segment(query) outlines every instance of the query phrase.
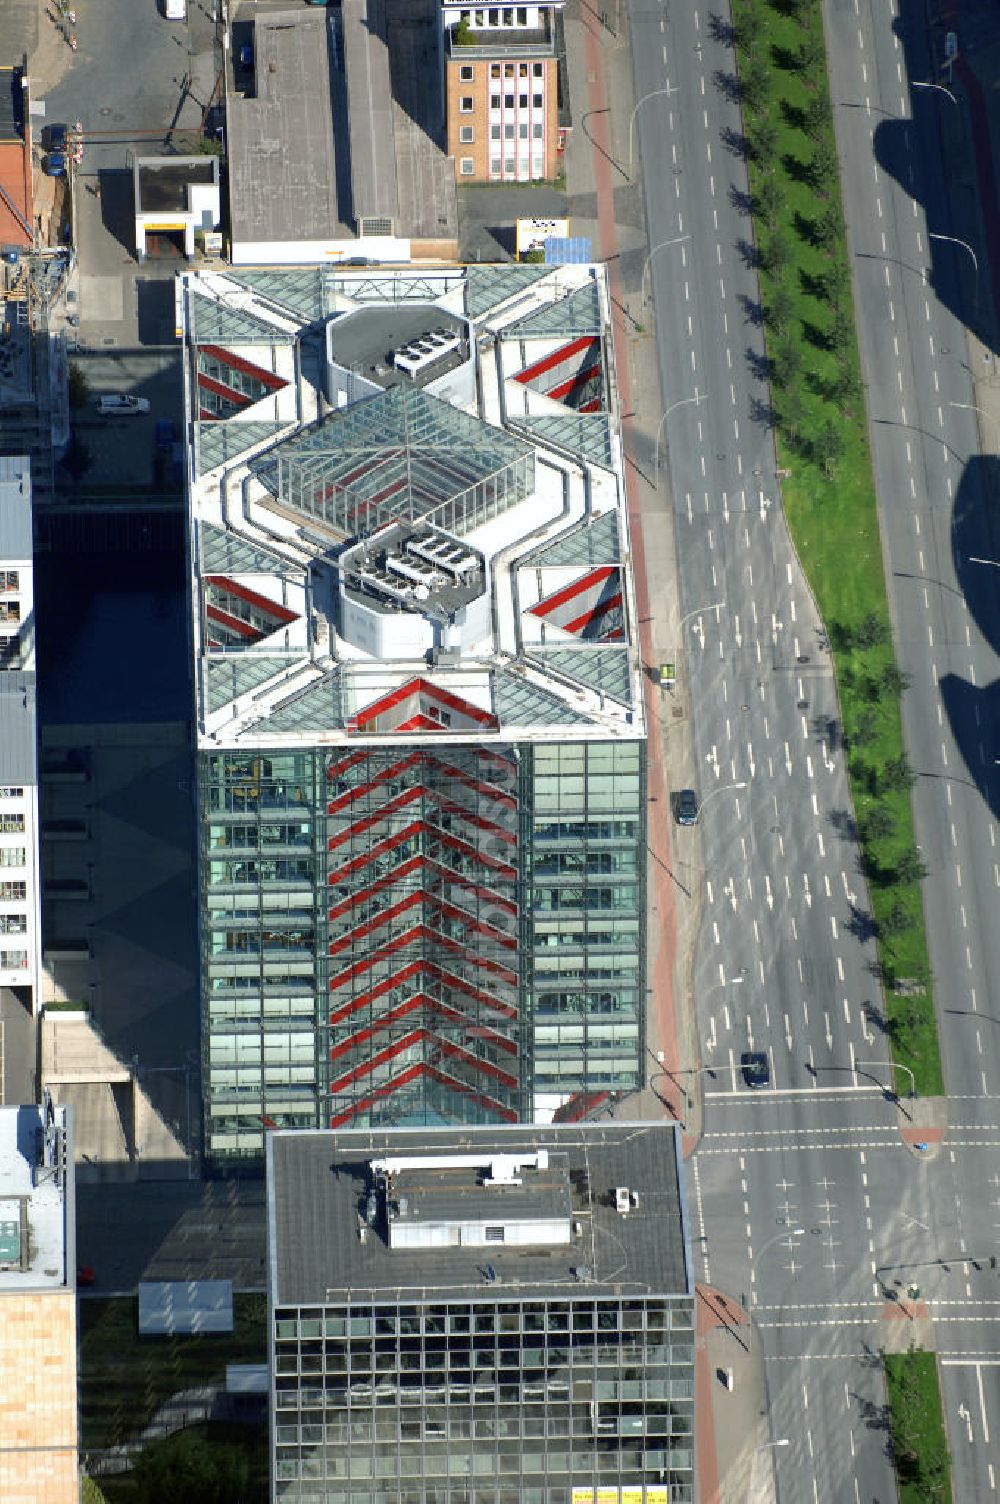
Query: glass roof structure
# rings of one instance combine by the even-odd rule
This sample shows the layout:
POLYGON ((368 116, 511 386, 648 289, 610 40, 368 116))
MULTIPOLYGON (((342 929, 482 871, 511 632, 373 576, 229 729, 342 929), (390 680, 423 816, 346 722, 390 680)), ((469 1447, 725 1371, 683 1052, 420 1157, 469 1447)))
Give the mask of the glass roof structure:
POLYGON ((629 651, 625 646, 605 647, 596 646, 576 648, 532 649, 533 655, 542 667, 550 666, 581 684, 605 694, 625 705, 630 705, 633 699, 629 671, 629 651))
POLYGON ((268 717, 268 729, 277 732, 324 731, 345 726, 345 717, 340 669, 335 669, 272 712, 268 717))
POLYGON ((602 327, 602 317, 599 293, 596 281, 591 281, 580 288, 534 310, 512 324, 506 332, 527 336, 534 336, 600 334, 602 327))
POLYGON ((329 311, 326 300, 322 268, 265 270, 253 269, 242 270, 226 267, 226 276, 231 280, 253 291, 285 312, 307 324, 324 317, 329 311))
POLYGON ((506 671, 494 673, 494 705, 501 727, 514 725, 589 724, 591 717, 575 710, 556 694, 542 688, 520 675, 506 671))
POLYGON ((224 420, 196 423, 196 456, 198 476, 229 462, 276 437, 291 426, 288 422, 246 420, 224 420))
POLYGON ((564 413, 518 416, 511 424, 545 442, 570 451, 574 456, 581 455, 607 469, 614 469, 614 458, 611 441, 609 419, 605 413, 586 414, 568 411, 564 413))
POLYGON ((466 310, 470 318, 478 318, 530 287, 541 278, 552 274, 554 268, 543 264, 505 263, 496 265, 481 266, 471 265, 467 268, 466 310))
POLYGON ((590 526, 583 524, 530 554, 523 562, 545 567, 556 566, 590 566, 621 562, 622 556, 617 516, 613 511, 597 517, 590 526))
POLYGON ((420 390, 396 387, 330 415, 320 424, 286 440, 257 472, 281 503, 324 524, 347 538, 366 535, 394 522, 426 521, 461 534, 516 505, 533 491, 535 455, 529 444, 420 390))
POLYGON ((206 703, 209 711, 213 713, 243 696, 251 694, 287 668, 300 661, 297 655, 288 654, 274 655, 239 653, 235 654, 209 654, 205 660, 206 703))
POLYGON ((264 343, 271 345, 291 342, 282 338, 282 331, 250 311, 195 291, 191 296, 188 313, 191 342, 195 344, 211 343, 229 345, 264 343))
POLYGON ((199 530, 201 567, 204 574, 239 574, 248 573, 288 575, 302 575, 304 571, 280 555, 250 541, 206 523, 200 523, 199 530))

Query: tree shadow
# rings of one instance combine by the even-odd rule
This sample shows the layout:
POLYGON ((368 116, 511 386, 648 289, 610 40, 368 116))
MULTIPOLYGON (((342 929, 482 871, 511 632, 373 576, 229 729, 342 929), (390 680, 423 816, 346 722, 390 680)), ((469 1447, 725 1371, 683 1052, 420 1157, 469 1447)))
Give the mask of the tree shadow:
POLYGON ((801 107, 786 99, 782 99, 780 103, 780 112, 785 123, 792 129, 804 131, 806 120, 805 112, 801 107))
POLYGON ((773 428, 776 423, 776 413, 773 405, 769 399, 753 395, 750 400, 749 413, 751 422, 767 428, 773 428))
MULTIPOLYGON (((805 216, 797 209, 793 215, 793 227, 796 234, 802 241, 814 248, 818 245, 817 226, 816 221, 805 216)), ((809 275, 804 273, 800 275, 809 275)))
POLYGON ((757 271, 761 270, 761 257, 759 249, 754 242, 741 237, 736 243, 736 248, 746 267, 751 270, 757 271))
POLYGON ((713 82, 715 86, 729 103, 738 104, 741 100, 741 90, 739 78, 736 74, 718 69, 713 75, 713 82))
POLYGON ((724 147, 732 154, 744 159, 749 155, 749 147, 747 137, 741 132, 727 126, 720 133, 720 139, 724 147))
POLYGON ((763 304, 758 300, 751 299, 746 294, 740 294, 738 298, 743 310, 745 323, 755 328, 761 328, 764 323, 764 311, 763 304))
POLYGON ((838 838, 847 843, 857 844, 859 837, 857 822, 852 812, 847 809, 835 809, 830 811, 828 817, 830 825, 838 838))
POLYGON ((850 906, 850 917, 846 926, 847 931, 863 945, 869 943, 877 937, 877 927, 873 915, 862 909, 853 902, 850 906))
POLYGON ((754 379, 761 382, 768 382, 772 379, 773 367, 771 360, 761 351, 748 346, 745 353, 748 366, 754 379))
POLYGON ((746 216, 750 214, 753 206, 753 202, 751 194, 733 185, 730 185, 729 194, 730 203, 741 215, 746 216))
POLYGON ((791 153, 786 153, 782 159, 782 167, 792 181, 810 188, 813 186, 812 171, 812 164, 810 160, 801 158, 791 153))
POLYGON ((735 43, 735 31, 729 18, 713 12, 709 15, 708 26, 709 34, 712 40, 720 43, 725 46, 733 47, 735 43))
MULTIPOLYGON (((799 71, 800 63, 798 52, 794 49, 775 42, 771 48, 771 55, 775 65, 781 71, 795 73, 799 71)), ((783 110, 786 102, 782 101, 783 110)))

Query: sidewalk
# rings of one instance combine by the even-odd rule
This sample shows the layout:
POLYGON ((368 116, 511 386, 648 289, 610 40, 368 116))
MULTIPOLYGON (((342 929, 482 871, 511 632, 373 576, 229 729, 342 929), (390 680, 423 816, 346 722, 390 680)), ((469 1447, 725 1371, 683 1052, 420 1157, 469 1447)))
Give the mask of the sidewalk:
POLYGON ((627 177, 629 125, 634 95, 625 3, 608 12, 608 25, 582 0, 569 0, 564 24, 576 120, 566 149, 567 207, 575 234, 590 236, 592 259, 606 262, 612 299, 617 384, 621 413, 641 659, 647 671, 645 698, 649 733, 648 832, 649 849, 647 1075, 651 1088, 624 1100, 617 1115, 657 1119, 667 1113, 685 1128, 685 1154, 693 1148, 700 1130, 698 1051, 692 993, 694 943, 700 920, 700 902, 673 872, 669 790, 693 784, 688 687, 682 674, 673 693, 654 685, 648 671, 662 661, 679 659, 679 614, 673 504, 665 465, 655 474, 655 439, 663 409, 651 308, 642 326, 641 283, 647 250, 641 182, 627 177))

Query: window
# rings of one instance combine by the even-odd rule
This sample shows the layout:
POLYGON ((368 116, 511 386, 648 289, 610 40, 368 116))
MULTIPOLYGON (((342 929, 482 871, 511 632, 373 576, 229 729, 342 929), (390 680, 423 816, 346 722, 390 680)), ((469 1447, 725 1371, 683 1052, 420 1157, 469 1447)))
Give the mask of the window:
POLYGON ((0 833, 7 834, 23 834, 25 830, 25 816, 21 814, 7 814, 0 816, 0 833))
POLYGON ((474 142, 474 126, 464 125, 460 127, 459 134, 460 142, 464 144, 470 144, 474 142))
POLYGON ((534 79, 542 79, 544 74, 544 68, 542 63, 537 62, 532 65, 532 71, 534 79))
POLYGON ((519 124, 519 139, 526 141, 528 138, 528 126, 527 122, 519 124))
POLYGON ((540 178, 544 177, 545 169, 544 157, 539 156, 533 158, 532 165, 532 176, 536 178, 540 178))
POLYGON ((460 96, 460 113, 473 113, 473 96, 460 96))
POLYGON ((519 95, 519 105, 521 109, 528 109, 528 93, 523 93, 519 95))
POLYGON ((460 159, 460 173, 464 176, 469 176, 474 174, 474 161, 472 158, 464 157, 460 159))
POLYGON ((492 63, 490 70, 490 75, 491 79, 498 80, 501 76, 501 65, 498 63, 492 63))
POLYGON ((515 96, 512 92, 504 95, 504 104, 506 109, 514 109, 515 105, 515 96))
POLYGON ((501 137, 501 128, 499 124, 492 124, 490 130, 491 140, 498 141, 501 137))
POLYGON ((526 79, 528 75, 528 66, 525 62, 519 65, 518 74, 519 78, 526 79))
POLYGON ((491 159, 490 166, 490 171, 491 177, 498 178, 501 176, 501 159, 491 159))
POLYGON ((464 9, 460 11, 460 24, 471 25, 472 14, 470 9, 464 9))
POLYGON ((535 93, 532 97, 533 107, 540 110, 543 106, 543 95, 540 93, 535 93))
POLYGON ((27 929, 27 916, 22 914, 0 914, 0 934, 25 934, 27 929))
POLYGON ((516 168, 515 158, 504 158, 504 175, 509 177, 514 175, 516 168))
POLYGON ((7 901, 25 901, 27 896, 27 884, 23 881, 6 881, 0 883, 0 899, 7 901))
POLYGON ((511 141, 515 139, 515 127, 513 123, 505 124, 504 131, 504 139, 511 141))
POLYGON ((26 865, 26 849, 22 847, 0 847, 0 867, 22 867, 26 865))
POLYGON ((462 65, 460 68, 460 80, 463 82, 469 82, 473 81, 474 73, 473 65, 462 65))
POLYGON ((487 1225, 485 1228, 485 1241, 489 1243, 500 1243, 504 1242, 505 1228, 501 1225, 493 1226, 487 1225))
POLYGON ((535 122, 532 127, 532 135, 535 140, 539 140, 543 139, 544 131, 544 125, 541 123, 535 122))
POLYGON ((495 26, 499 25, 499 9, 491 8, 489 11, 489 26, 495 26))
POLYGON ((19 576, 18 571, 0 569, 0 592, 18 591, 19 587, 19 576))
POLYGON ((502 12, 503 16, 503 26, 512 26, 514 21, 514 8, 510 7, 504 7, 502 12))
POLYGON ((514 64, 507 63, 504 67, 504 77, 507 79, 513 79, 515 76, 514 64))
POLYGON ((474 14, 475 16, 475 24, 477 28, 483 27, 485 23, 485 10, 476 10, 474 14))
POLYGON ((24 950, 13 950, 11 951, 0 951, 0 969, 13 970, 28 969, 28 952, 24 950))
POLYGON ((19 799, 23 798, 25 790, 21 787, 7 786, 0 786, 0 800, 19 799))
POLYGON ((528 22, 528 17, 527 8, 518 7, 516 10, 516 21, 518 26, 527 26, 528 22))
POLYGON ((501 96, 498 94, 492 94, 490 102, 492 110, 499 110, 501 107, 501 96))

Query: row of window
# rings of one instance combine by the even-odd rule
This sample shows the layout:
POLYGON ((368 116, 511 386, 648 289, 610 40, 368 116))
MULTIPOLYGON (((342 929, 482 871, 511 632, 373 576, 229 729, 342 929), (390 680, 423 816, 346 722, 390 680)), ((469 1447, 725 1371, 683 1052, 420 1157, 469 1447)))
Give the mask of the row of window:
POLYGON ((24 791, 23 787, 8 786, 0 786, 0 801, 18 800, 24 798, 24 791))
POLYGON ((0 867, 18 868, 26 865, 27 854, 25 847, 0 846, 0 867))
POLYGON ((23 834, 25 830, 25 815, 18 813, 0 815, 0 834, 23 834))
POLYGON ((0 569, 0 593, 6 593, 18 591, 19 587, 19 571, 10 569, 0 569))
POLYGON ((0 601, 0 623, 20 623, 21 615, 20 603, 17 599, 12 601, 0 601))
MULTIPOLYGON (((529 64, 525 63, 516 64, 510 63, 502 64, 494 63, 490 65, 490 80, 500 80, 529 79, 529 64)), ((474 65, 461 65, 460 70, 460 82, 474 82, 475 70, 474 65)), ((544 79, 544 65, 539 62, 530 65, 533 78, 540 81, 544 79)))
POLYGON ((0 885, 0 900, 9 901, 25 901, 27 897, 27 884, 23 881, 2 881, 0 885))
MULTIPOLYGON (((525 92, 518 95, 512 92, 502 95, 498 93, 490 95, 490 109, 498 113, 501 109, 501 98, 503 101, 503 108, 508 111, 516 109, 527 110, 529 106, 529 94, 525 92)), ((461 114, 470 114, 474 112, 474 95, 461 95, 459 108, 461 114)), ((536 92, 530 96, 532 109, 539 110, 543 108, 544 101, 542 93, 536 92)))
MULTIPOLYGON (((515 129, 515 124, 507 123, 501 128, 501 124, 492 124, 490 128, 490 139, 494 141, 519 139, 523 141, 529 140, 529 124, 523 121, 515 129)), ((475 127, 470 125, 462 125, 459 130, 460 144, 473 144, 475 140, 475 127)), ((544 124, 535 122, 530 129, 530 140, 544 140, 544 124)))
MULTIPOLYGON (((490 176, 495 179, 506 178, 511 178, 518 174, 522 177, 540 178, 544 176, 545 168, 544 157, 535 157, 531 158, 529 175, 527 156, 516 160, 512 158, 491 158, 490 165, 490 176)), ((467 159, 462 159, 464 164, 467 159)))
POLYGON ((28 952, 24 950, 0 950, 0 970, 24 970, 28 968, 28 952))
POLYGON ((27 930, 27 916, 23 914, 11 913, 0 913, 0 934, 25 934, 27 930))
POLYGON ((464 9, 460 12, 460 22, 478 29, 515 26, 522 27, 529 26, 528 9, 524 7, 498 7, 500 8, 464 9))

